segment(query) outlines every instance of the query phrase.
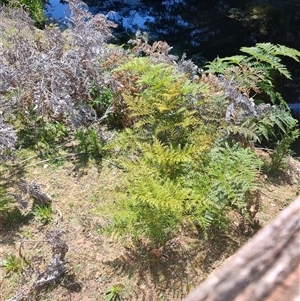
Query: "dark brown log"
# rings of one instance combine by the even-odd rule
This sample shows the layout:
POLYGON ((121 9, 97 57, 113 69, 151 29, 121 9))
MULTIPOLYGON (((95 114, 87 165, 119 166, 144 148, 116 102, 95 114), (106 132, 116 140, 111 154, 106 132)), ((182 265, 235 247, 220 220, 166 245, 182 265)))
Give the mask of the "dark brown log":
POLYGON ((240 249, 194 291, 187 296, 183 301, 300 301, 300 198, 298 198, 283 211, 278 217, 259 232, 244 246, 240 249))

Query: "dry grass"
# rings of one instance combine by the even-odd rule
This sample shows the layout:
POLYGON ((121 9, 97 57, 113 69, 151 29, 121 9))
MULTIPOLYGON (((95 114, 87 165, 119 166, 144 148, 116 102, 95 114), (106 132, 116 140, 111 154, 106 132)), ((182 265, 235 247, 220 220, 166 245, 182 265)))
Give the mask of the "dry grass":
MULTIPOLYGON (((4 260, 6 253, 24 257, 36 268, 43 269, 51 255, 48 245, 42 242, 46 230, 61 228, 64 232, 64 238, 69 248, 67 255, 68 271, 61 281, 39 292, 32 300, 63 300, 82 301, 105 300, 105 292, 116 284, 120 289, 121 300, 180 300, 249 239, 249 234, 239 225, 239 216, 232 216, 235 220, 230 231, 224 234, 212 234, 210 240, 205 241, 196 233, 191 233, 184 229, 162 249, 149 250, 145 244, 135 248, 125 246, 116 240, 98 231, 107 223, 107 216, 97 208, 104 203, 107 208, 114 202, 115 191, 122 182, 122 171, 105 161, 100 165, 92 162, 85 166, 79 166, 77 161, 69 158, 60 165, 54 165, 47 162, 40 164, 35 159, 26 163, 28 167, 23 170, 23 176, 28 181, 34 181, 42 185, 42 190, 53 197, 53 220, 48 224, 43 226, 30 216, 22 222, 15 221, 8 227, 1 229, 0 263, 4 260), (21 241, 25 241, 21 250, 20 246, 21 241)), ((299 193, 299 175, 296 169, 300 167, 299 161, 292 161, 290 172, 275 177, 262 175, 261 209, 257 215, 262 225, 269 221, 299 193)), ((31 283, 35 275, 25 271, 22 275, 5 276, 3 267, 0 274, 0 300, 6 300, 31 283)))

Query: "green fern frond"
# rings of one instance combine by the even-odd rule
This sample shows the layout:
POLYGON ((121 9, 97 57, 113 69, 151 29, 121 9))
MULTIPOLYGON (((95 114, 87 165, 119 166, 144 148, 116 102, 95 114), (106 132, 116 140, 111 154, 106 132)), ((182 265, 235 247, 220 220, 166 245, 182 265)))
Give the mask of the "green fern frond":
POLYGON ((221 74, 228 68, 232 65, 231 61, 228 62, 227 60, 217 57, 211 62, 205 65, 205 69, 207 73, 221 73, 221 74))
POLYGON ((133 74, 142 73, 147 71, 149 67, 149 59, 145 57, 141 58, 139 57, 135 57, 130 60, 122 65, 114 69, 113 72, 118 72, 126 70, 130 70, 133 74))
POLYGON ((221 132, 224 138, 228 139, 230 137, 234 140, 245 144, 249 144, 257 142, 261 142, 261 138, 259 134, 257 132, 257 126, 256 121, 255 123, 253 119, 249 119, 243 123, 238 125, 232 124, 228 124, 221 132))
POLYGON ((234 56, 222 58, 220 59, 224 62, 226 62, 226 61, 230 63, 231 64, 241 65, 246 61, 247 57, 248 56, 242 55, 234 55, 234 56))
POLYGON ((212 150, 211 155, 210 175, 212 188, 210 194, 210 198, 223 205, 235 205, 240 208, 245 208, 247 199, 246 196, 248 192, 256 188, 257 188, 256 179, 261 162, 250 148, 243 148, 238 144, 231 147, 226 143, 222 149, 218 148, 212 150))
POLYGON ((292 117, 289 110, 284 104, 280 106, 270 106, 262 113, 257 117, 248 118, 241 123, 234 123, 225 124, 220 132, 222 136, 226 139, 232 138, 235 141, 243 142, 245 144, 261 143, 263 137, 267 141, 273 138, 280 140, 286 133, 294 129, 297 124, 297 120, 292 117))
POLYGON ((300 56, 300 52, 294 49, 285 46, 270 44, 272 43, 259 43, 252 47, 243 47, 239 50, 246 53, 251 56, 247 59, 249 63, 254 58, 258 61, 267 63, 271 69, 279 71, 282 74, 289 79, 291 79, 291 76, 285 65, 281 63, 281 59, 277 56, 287 56, 294 59, 294 60, 299 61, 300 56))
POLYGON ((248 55, 235 56, 222 58, 217 58, 206 66, 208 72, 223 74, 229 80, 233 78, 239 85, 241 89, 245 88, 254 90, 256 92, 263 91, 270 95, 272 101, 275 101, 274 88, 272 81, 271 73, 273 70, 278 72, 291 80, 291 75, 284 64, 280 61, 282 56, 289 57, 297 61, 300 59, 300 51, 281 45, 276 45, 269 43, 259 43, 252 47, 242 47, 240 50, 248 55))
POLYGON ((121 68, 115 69, 118 71, 127 71, 133 75, 138 88, 139 93, 124 93, 123 97, 127 107, 130 119, 134 121, 134 128, 144 132, 146 137, 150 139, 154 136, 164 142, 175 145, 180 143, 184 144, 190 130, 201 122, 196 118, 198 111, 194 109, 195 105, 195 98, 200 104, 200 97, 209 93, 208 84, 197 84, 190 81, 185 74, 177 72, 173 65, 161 64, 155 64, 148 58, 136 58, 131 62, 125 63, 121 68), (141 67, 136 66, 140 61, 141 67), (137 70, 132 70, 132 68, 137 68, 137 70))
POLYGON ((133 198, 133 204, 145 203, 158 209, 182 212, 182 200, 188 198, 190 194, 190 190, 184 188, 180 185, 170 180, 164 180, 151 177, 145 182, 145 178, 138 180, 134 181, 129 189, 130 194, 133 198))
POLYGON ((300 51, 296 50, 297 49, 292 48, 282 45, 278 44, 276 45, 269 43, 257 43, 256 46, 262 49, 266 52, 272 55, 277 56, 286 56, 291 58, 298 62, 299 62, 300 56, 300 51))

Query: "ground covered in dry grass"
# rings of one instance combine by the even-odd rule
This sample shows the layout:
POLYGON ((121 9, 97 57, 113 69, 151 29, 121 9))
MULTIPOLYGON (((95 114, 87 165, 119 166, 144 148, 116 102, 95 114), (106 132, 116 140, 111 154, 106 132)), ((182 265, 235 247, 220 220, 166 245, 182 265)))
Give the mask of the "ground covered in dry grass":
MULTIPOLYGON (((23 165, 13 166, 3 174, 13 182, 21 174, 27 182, 39 184, 44 193, 52 197, 52 212, 48 218, 41 219, 39 215, 33 215, 30 210, 30 198, 23 192, 19 197, 24 201, 2 221, 0 235, 0 260, 2 264, 0 276, 0 300, 22 300, 18 293, 26 291, 46 268, 52 253, 51 246, 45 242, 45 233, 59 230, 68 248, 66 255, 66 271, 60 280, 30 292, 29 300, 70 300, 74 301, 111 300, 181 300, 186 294, 207 277, 253 235, 255 230, 240 222, 239 216, 233 213, 232 224, 225 233, 211 233, 207 241, 197 233, 192 233, 187 229, 182 229, 176 238, 168 242, 165 246, 158 249, 149 249, 146 243, 134 247, 100 231, 109 221, 109 207, 115 200, 115 196, 122 184, 123 171, 108 161, 97 162, 91 161, 84 165, 73 156, 66 157, 55 163, 46 160, 42 161, 34 156, 31 160, 25 161, 23 165), (10 267, 8 258, 15 258, 10 267)), ((261 174, 260 208, 257 217, 260 227, 267 223, 283 209, 299 194, 300 184, 300 164, 298 160, 290 158, 287 171, 280 174, 261 174)), ((20 192, 10 191, 12 195, 20 192)))
POLYGON ((83 301, 100 300, 169 301, 180 300, 225 261, 259 229, 272 219, 298 195, 300 190, 300 162, 289 156, 291 143, 298 137, 297 119, 293 119, 287 107, 274 104, 282 101, 270 79, 275 70, 290 79, 290 74, 278 56, 288 56, 299 62, 300 52, 284 46, 260 43, 253 47, 241 49, 245 56, 237 56, 215 60, 208 65, 205 72, 184 56, 179 60, 169 53, 171 47, 166 42, 158 41, 149 46, 147 38, 137 33, 136 40, 131 40, 132 50, 107 44, 112 37, 111 30, 115 25, 99 13, 95 16, 83 9, 83 3, 69 0, 72 10, 69 29, 63 32, 56 26, 48 26, 42 31, 36 31, 27 12, 14 7, 0 10, 1 27, 0 52, 1 77, 0 106, 0 298, 4 301, 39 300, 66 300, 83 301), (270 105, 253 102, 252 91, 270 96, 270 105), (271 149, 255 149, 253 145, 265 140, 271 149), (121 241, 115 234, 124 234, 121 241))

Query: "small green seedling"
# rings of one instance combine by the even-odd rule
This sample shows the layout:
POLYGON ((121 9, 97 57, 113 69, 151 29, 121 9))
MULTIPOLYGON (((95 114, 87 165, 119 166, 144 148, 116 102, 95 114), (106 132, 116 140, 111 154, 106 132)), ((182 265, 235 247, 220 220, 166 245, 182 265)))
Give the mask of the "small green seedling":
POLYGON ((105 297, 105 301, 121 301, 120 294, 121 289, 119 285, 114 285, 110 287, 106 290, 105 297))
POLYGON ((33 212, 32 212, 38 222, 40 222, 45 225, 46 224, 48 224, 52 219, 52 210, 51 205, 47 204, 46 205, 39 207, 41 206, 36 205, 33 210, 33 212))
POLYGON ((23 264, 22 260, 18 257, 12 254, 7 254, 5 257, 5 258, 1 264, 2 267, 7 275, 9 276, 13 274, 20 274, 23 269, 23 264))

